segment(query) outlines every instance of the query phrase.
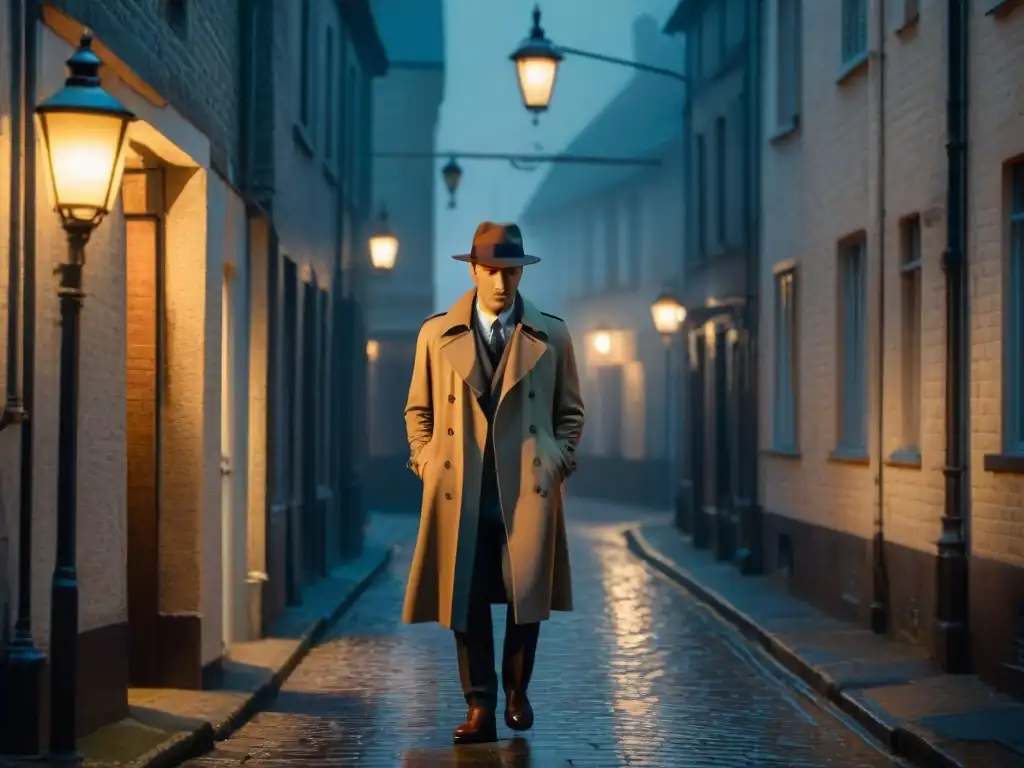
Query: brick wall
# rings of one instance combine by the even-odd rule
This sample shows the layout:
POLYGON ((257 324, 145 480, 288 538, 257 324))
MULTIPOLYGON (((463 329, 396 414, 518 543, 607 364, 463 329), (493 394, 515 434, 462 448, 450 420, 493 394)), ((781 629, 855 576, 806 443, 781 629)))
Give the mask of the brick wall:
POLYGON ((238 104, 239 0, 50 0, 47 4, 89 28, 137 75, 172 105, 211 140, 213 164, 222 174, 231 178, 238 137, 238 104), (179 6, 184 13, 174 11, 179 6))
MULTIPOLYGON (((767 455, 762 464, 762 499, 768 512, 863 540, 871 536, 877 505, 877 482, 882 482, 883 516, 889 551, 890 619, 896 636, 927 643, 934 608, 935 550, 943 508, 945 449, 945 280, 940 261, 946 245, 946 5, 935 0, 920 2, 920 17, 903 27, 891 14, 901 3, 890 3, 884 33, 878 29, 877 0, 871 4, 871 56, 857 72, 838 80, 840 3, 803 3, 803 95, 799 129, 784 140, 772 142, 770 113, 763 147, 762 322, 762 448, 771 448, 774 337, 773 332, 772 267, 793 258, 798 273, 799 458, 767 455), (869 354, 869 464, 832 463, 837 412, 836 242, 857 229, 868 233, 869 354), (904 406, 900 276, 902 219, 920 215, 922 267, 920 433, 920 466, 898 466, 887 460, 901 444, 904 406), (878 323, 883 317, 882 440, 878 447, 878 323), (878 44, 885 43, 884 97, 878 85, 878 44), (885 125, 884 168, 879 168, 878 120, 885 125), (877 221, 878 202, 884 203, 885 221, 877 221)), ((1015 96, 1024 59, 1024 10, 987 17, 980 3, 970 5, 968 251, 970 282, 969 456, 972 635, 978 669, 993 678, 1010 653, 1017 605, 1024 599, 1024 476, 984 472, 984 454, 1000 451, 1002 409, 1002 275, 1008 246, 1003 177, 1003 163, 1024 153, 1024 119, 1015 96)), ((837 568, 859 572, 862 597, 870 588, 869 558, 837 564, 837 568)), ((774 86, 770 44, 765 63, 769 93, 774 86)))

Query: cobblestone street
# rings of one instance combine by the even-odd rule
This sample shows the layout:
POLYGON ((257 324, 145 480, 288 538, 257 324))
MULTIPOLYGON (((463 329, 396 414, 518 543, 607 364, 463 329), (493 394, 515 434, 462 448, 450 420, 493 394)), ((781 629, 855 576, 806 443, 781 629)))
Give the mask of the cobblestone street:
MULTIPOLYGON (((499 745, 452 748, 451 731, 466 712, 458 685, 452 636, 434 625, 406 626, 398 619, 412 547, 403 546, 390 573, 376 583, 295 671, 274 703, 213 752, 188 764, 196 768, 219 768, 244 763, 247 767, 299 765, 419 766, 514 766, 518 767, 681 766, 893 766, 893 759, 865 740, 823 706, 793 688, 793 680, 681 589, 653 574, 627 551, 619 531, 628 521, 614 521, 596 505, 569 500, 576 612, 557 615, 543 627, 531 696, 538 720, 525 739, 513 739, 499 718, 499 745)), ((502 633, 496 609, 496 632, 502 633)))

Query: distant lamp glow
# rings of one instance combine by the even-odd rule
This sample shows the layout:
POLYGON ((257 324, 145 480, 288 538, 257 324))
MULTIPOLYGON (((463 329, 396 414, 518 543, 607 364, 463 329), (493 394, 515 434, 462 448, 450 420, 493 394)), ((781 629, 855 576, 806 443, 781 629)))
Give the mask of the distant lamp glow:
POLYGON ((676 299, 670 286, 666 285, 651 306, 652 319, 656 329, 663 339, 669 340, 677 334, 686 317, 686 311, 682 304, 676 299))
POLYGON ((610 331, 595 331, 592 338, 592 345, 594 350, 601 356, 606 356, 611 352, 612 346, 612 340, 610 331))
POLYGON ((373 361, 378 359, 380 350, 379 347, 379 341, 370 339, 366 342, 366 355, 368 360, 373 361))
POLYGON ((448 209, 456 209, 455 195, 461 180, 463 173, 461 168, 453 156, 442 170, 442 177, 449 195, 448 209))
POLYGON ((44 142, 56 208, 65 227, 91 228, 96 226, 113 207, 120 190, 127 146, 128 127, 136 117, 101 87, 98 72, 101 62, 91 48, 92 36, 87 33, 82 36, 80 46, 67 63, 71 73, 64 86, 35 109, 44 142))
POLYGON ((517 79, 521 97, 525 108, 534 115, 534 125, 538 122, 539 114, 547 111, 552 97, 559 65, 563 56, 547 38, 540 24, 541 11, 536 5, 532 13, 533 26, 528 36, 510 57, 516 66, 517 79))
POLYGON ((373 267, 377 270, 386 272, 392 270, 395 266, 399 249, 399 240, 390 230, 387 211, 382 207, 373 233, 369 239, 370 254, 373 267))

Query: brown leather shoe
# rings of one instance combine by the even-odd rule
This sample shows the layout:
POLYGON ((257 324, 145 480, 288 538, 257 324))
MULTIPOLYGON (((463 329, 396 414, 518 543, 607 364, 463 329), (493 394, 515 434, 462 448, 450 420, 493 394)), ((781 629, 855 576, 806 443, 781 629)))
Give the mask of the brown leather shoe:
POLYGON ((493 742, 497 741, 495 712, 482 705, 473 704, 469 708, 465 722, 454 730, 453 739, 455 744, 475 744, 493 742))
POLYGON ((526 693, 512 690, 507 696, 504 717, 506 725, 514 731, 526 731, 532 727, 534 720, 534 713, 526 693))

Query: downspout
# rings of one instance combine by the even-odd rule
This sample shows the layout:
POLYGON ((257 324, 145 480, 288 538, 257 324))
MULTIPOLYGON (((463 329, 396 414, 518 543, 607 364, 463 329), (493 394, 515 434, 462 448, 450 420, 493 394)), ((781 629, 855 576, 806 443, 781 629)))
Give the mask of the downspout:
POLYGON ((945 493, 941 535, 937 542, 935 656, 944 673, 966 673, 970 669, 968 619, 968 572, 964 507, 965 382, 966 256, 967 177, 967 55, 969 28, 968 0, 948 0, 948 52, 947 146, 948 168, 947 211, 947 246, 942 260, 946 277, 945 436, 946 440, 945 493))
POLYGON ((747 183, 745 208, 747 252, 744 322, 746 337, 745 359, 742 364, 744 375, 742 398, 745 414, 743 429, 746 445, 741 492, 744 497, 741 550, 735 554, 741 571, 745 576, 763 573, 763 541, 760 508, 758 504, 759 414, 758 402, 760 255, 760 203, 761 98, 761 65, 763 28, 761 14, 762 3, 755 1, 748 3, 747 35, 749 39, 746 90, 748 102, 745 110, 747 126, 744 144, 746 157, 747 183))
POLYGON ((11 149, 9 223, 9 261, 6 394, 4 409, 0 415, 0 430, 25 419, 26 411, 19 388, 19 340, 21 265, 22 171, 20 151, 24 141, 24 10, 22 0, 14 0, 10 5, 10 69, 11 149))
POLYGON ((885 554, 884 497, 884 476, 886 467, 884 457, 884 380, 885 358, 885 293, 886 161, 885 80, 887 23, 885 3, 877 3, 878 51, 875 70, 877 79, 878 121, 876 164, 876 203, 875 220, 877 233, 878 295, 877 356, 876 369, 876 449, 878 475, 876 485, 877 496, 872 544, 872 600, 870 606, 870 623, 873 633, 883 635, 888 631, 888 578, 885 554))
POLYGON ((13 56, 12 80, 19 81, 18 72, 24 73, 23 85, 12 87, 12 177, 19 173, 18 150, 23 151, 24 177, 23 189, 12 182, 11 231, 20 225, 23 236, 19 244, 12 234, 11 262, 15 261, 20 246, 24 272, 22 347, 22 415, 20 449, 17 616, 12 639, 7 649, 5 694, 9 699, 5 721, 4 751, 11 754, 28 755, 39 754, 41 746, 41 697, 45 656, 35 643, 31 625, 32 614, 33 514, 34 471, 33 466, 33 422, 29 417, 34 406, 34 365, 35 361, 36 297, 36 139, 32 110, 37 101, 39 0, 15 0, 11 5, 12 48, 18 51, 13 56), (24 208, 16 208, 23 194, 24 208))

